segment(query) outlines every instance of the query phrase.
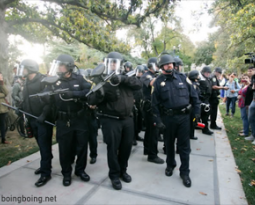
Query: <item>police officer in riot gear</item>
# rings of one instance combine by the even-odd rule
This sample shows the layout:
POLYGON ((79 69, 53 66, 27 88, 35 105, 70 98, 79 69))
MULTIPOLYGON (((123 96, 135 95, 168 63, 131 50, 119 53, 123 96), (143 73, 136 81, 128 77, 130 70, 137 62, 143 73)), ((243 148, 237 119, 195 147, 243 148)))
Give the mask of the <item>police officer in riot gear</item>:
MULTIPOLYGON (((98 106, 98 114, 100 118, 104 140, 107 145, 107 157, 109 169, 109 177, 111 180, 113 188, 119 191, 122 187, 121 181, 118 179, 121 178, 124 182, 128 183, 132 181, 131 175, 127 174, 128 160, 131 152, 134 135, 134 128, 132 112, 134 101, 133 91, 141 89, 141 83, 135 76, 129 77, 126 75, 121 75, 121 71, 123 60, 123 58, 121 54, 117 52, 110 52, 105 59, 105 76, 115 72, 115 75, 98 91, 89 96, 87 103, 98 106)), ((94 69, 92 73, 97 71, 94 69)))
POLYGON ((205 126, 202 131, 202 133, 207 135, 211 135, 214 133, 210 130, 209 129, 208 124, 208 120, 211 110, 209 101, 212 93, 212 86, 210 78, 211 72, 211 68, 207 66, 206 66, 202 68, 201 72, 201 76, 199 81, 200 95, 199 97, 201 102, 201 119, 203 124, 204 122, 205 126))
POLYGON ((175 65, 174 64, 174 69, 178 72, 182 72, 182 68, 183 64, 182 60, 178 57, 174 57, 175 65))
POLYGON ((172 176, 173 171, 176 166, 174 144, 175 146, 175 138, 177 138, 178 142, 177 144, 181 161, 180 172, 180 176, 183 180, 183 184, 187 187, 191 187, 191 180, 189 176, 189 166, 190 144, 189 134, 190 126, 190 109, 193 107, 196 118, 199 118, 200 109, 197 94, 188 78, 184 75, 175 71, 174 66, 174 59, 171 55, 165 54, 159 57, 158 65, 162 70, 162 74, 154 81, 154 89, 152 95, 152 109, 155 121, 157 127, 164 130, 164 134, 167 158, 166 160, 167 166, 165 172, 166 176, 172 176))
MULTIPOLYGON (((200 95, 199 83, 198 80, 199 82, 199 72, 197 70, 193 70, 188 73, 188 77, 191 81, 193 86, 197 93, 198 99, 200 95)), ((190 117, 190 139, 195 140, 199 139, 198 138, 194 136, 195 130, 195 129, 197 122, 195 116, 194 110, 192 109, 190 117)))
POLYGON ((212 89, 212 93, 210 99, 210 105, 211 109, 210 118, 211 123, 210 126, 211 129, 220 130, 221 130, 221 127, 218 127, 216 123, 218 108, 219 101, 219 97, 220 91, 218 90, 222 89, 226 90, 229 88, 221 86, 220 85, 218 80, 222 73, 222 69, 218 67, 216 68, 215 69, 214 73, 211 77, 212 89))
MULTIPOLYGON (((92 105, 90 105, 87 103, 85 103, 84 107, 86 118, 85 124, 88 129, 89 137, 88 135, 89 141, 90 155, 91 161, 90 159, 90 164, 92 164, 96 163, 97 155, 97 149, 98 145, 97 141, 98 129, 98 124, 96 116, 96 106, 92 105)), ((80 69, 80 73, 84 78, 84 79, 92 85, 93 83, 90 79, 90 75, 92 71, 92 69, 86 69, 84 70, 80 69)))
POLYGON ((133 69, 133 66, 131 62, 127 61, 124 65, 124 70, 122 74, 124 75, 125 74, 129 72, 133 69))
MULTIPOLYGON (((136 140, 139 141, 143 141, 143 138, 140 137, 139 134, 142 129, 143 125, 143 118, 141 104, 143 97, 143 93, 142 88, 138 90, 136 90, 133 92, 134 98, 134 123, 135 133, 133 145, 135 145, 137 144, 136 140)), ((144 68, 142 65, 138 65, 136 68, 136 78, 140 80, 140 77, 145 73, 144 68)))
POLYGON ((75 67, 74 60, 70 55, 62 54, 54 61, 49 74, 53 76, 58 76, 59 78, 52 86, 53 89, 69 89, 65 94, 54 95, 53 101, 56 107, 56 124, 57 128, 56 132, 56 136, 59 146, 60 164, 62 169, 63 181, 63 186, 69 186, 71 183, 72 166, 71 165, 73 157, 73 150, 75 150, 77 158, 75 168, 75 175, 80 177, 84 181, 89 181, 90 177, 84 171, 86 167, 87 160, 88 130, 88 124, 84 125, 84 122, 87 122, 87 117, 84 113, 84 103, 80 100, 85 100, 85 95, 89 92, 91 85, 80 75, 73 73, 75 67))
POLYGON ((146 127, 146 129, 144 137, 144 155, 148 155, 147 161, 155 163, 158 164, 163 164, 164 162, 165 161, 157 156, 158 152, 158 139, 159 131, 154 125, 154 120, 151 108, 151 97, 152 87, 154 82, 156 78, 155 76, 158 71, 157 62, 157 57, 153 57, 148 60, 147 65, 149 71, 145 73, 141 76, 141 80, 143 84, 143 106, 144 116, 146 127))
POLYGON ((36 140, 40 150, 41 159, 40 164, 40 168, 35 171, 35 174, 41 174, 41 176, 34 186, 40 187, 46 184, 51 178, 51 161, 53 157, 51 149, 52 144, 52 140, 53 128, 51 125, 44 123, 45 120, 51 121, 52 119, 50 113, 51 113, 50 106, 44 103, 41 98, 33 97, 28 96, 39 93, 44 91, 45 85, 41 81, 44 77, 39 71, 39 65, 35 61, 30 59, 26 59, 21 62, 18 72, 18 76, 22 76, 25 80, 23 91, 23 101, 21 105, 20 109, 35 116, 39 117, 36 119, 26 116, 29 124, 32 129, 33 134, 36 140))

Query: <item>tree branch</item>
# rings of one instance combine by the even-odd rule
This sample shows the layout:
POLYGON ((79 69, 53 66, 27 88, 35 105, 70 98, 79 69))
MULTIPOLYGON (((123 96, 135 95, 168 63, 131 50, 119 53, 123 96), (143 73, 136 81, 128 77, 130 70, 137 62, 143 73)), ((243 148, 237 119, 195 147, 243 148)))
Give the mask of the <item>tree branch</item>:
POLYGON ((6 7, 8 5, 16 1, 17 0, 0 0, 2 1, 1 4, 6 7))

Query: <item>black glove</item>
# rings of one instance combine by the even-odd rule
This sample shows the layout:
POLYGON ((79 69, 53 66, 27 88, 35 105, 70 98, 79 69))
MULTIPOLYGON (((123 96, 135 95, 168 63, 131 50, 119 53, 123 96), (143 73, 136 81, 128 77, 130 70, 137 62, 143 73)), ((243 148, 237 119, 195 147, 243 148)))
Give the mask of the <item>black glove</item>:
POLYGON ((163 131, 166 127, 162 122, 161 120, 157 120, 157 122, 153 124, 157 127, 155 128, 157 128, 161 131, 163 131))
POLYGON ((121 76, 119 75, 114 75, 110 80, 111 83, 115 85, 119 84, 121 81, 121 76))
POLYGON ((200 116, 201 118, 200 114, 195 114, 196 121, 199 122, 200 120, 200 116))
POLYGON ((105 95, 104 88, 102 87, 96 91, 96 95, 99 97, 103 97, 105 95))
POLYGON ((73 92, 71 91, 66 91, 65 93, 61 94, 63 98, 68 99, 73 98, 73 92))
POLYGON ((42 123, 44 122, 46 118, 45 114, 42 113, 37 119, 37 122, 42 123))

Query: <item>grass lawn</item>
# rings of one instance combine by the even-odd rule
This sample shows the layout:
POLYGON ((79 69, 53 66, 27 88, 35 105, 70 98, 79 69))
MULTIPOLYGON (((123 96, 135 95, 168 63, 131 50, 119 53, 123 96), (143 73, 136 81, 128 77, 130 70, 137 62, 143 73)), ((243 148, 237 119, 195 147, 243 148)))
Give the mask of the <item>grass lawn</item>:
MULTIPOLYGON (((20 136, 19 135, 17 131, 16 130, 12 132, 10 131, 9 130, 6 134, 6 141, 10 142, 10 144, 1 144, 0 142, 0 167, 2 167, 20 159, 32 154, 38 151, 40 149, 39 148, 36 142, 35 138, 24 138, 20 136)), ((53 139, 53 143, 56 143, 55 137, 55 133, 54 135, 53 139)))
POLYGON ((231 146, 235 159, 236 163, 238 167, 238 170, 240 170, 240 175, 243 187, 247 200, 250 205, 255 205, 255 183, 254 186, 252 186, 248 185, 253 181, 251 180, 255 180, 255 145, 251 145, 251 141, 247 141, 242 137, 238 136, 239 131, 242 130, 242 121, 240 115, 240 110, 237 105, 235 116, 231 119, 230 116, 225 116, 226 110, 226 109, 225 105, 220 105, 219 107, 222 115, 227 134, 230 141, 231 146))

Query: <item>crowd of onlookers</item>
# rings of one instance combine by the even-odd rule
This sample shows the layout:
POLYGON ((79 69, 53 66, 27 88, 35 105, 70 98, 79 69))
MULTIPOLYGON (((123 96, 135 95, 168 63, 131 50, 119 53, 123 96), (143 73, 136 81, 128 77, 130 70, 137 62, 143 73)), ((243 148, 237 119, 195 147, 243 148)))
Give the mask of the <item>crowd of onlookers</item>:
POLYGON ((231 119, 235 115, 236 109, 236 103, 240 109, 241 114, 241 118, 243 122, 243 129, 239 131, 239 136, 245 137, 246 140, 250 140, 255 146, 255 140, 254 136, 255 130, 255 126, 253 121, 255 121, 255 117, 253 111, 254 110, 249 109, 251 105, 255 99, 255 95, 253 98, 253 87, 252 78, 255 74, 255 70, 254 66, 249 67, 248 71, 240 76, 238 77, 236 73, 232 73, 228 75, 222 74, 220 81, 221 86, 227 87, 227 90, 221 90, 220 96, 222 100, 222 104, 226 104, 226 116, 230 116, 231 119), (250 129, 252 134, 249 136, 250 129))

